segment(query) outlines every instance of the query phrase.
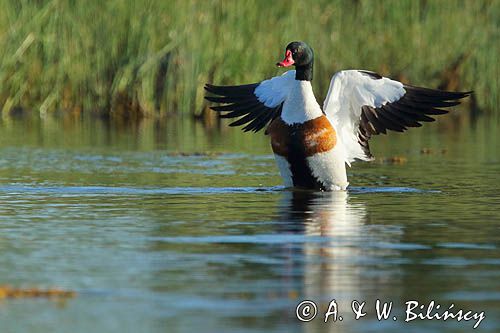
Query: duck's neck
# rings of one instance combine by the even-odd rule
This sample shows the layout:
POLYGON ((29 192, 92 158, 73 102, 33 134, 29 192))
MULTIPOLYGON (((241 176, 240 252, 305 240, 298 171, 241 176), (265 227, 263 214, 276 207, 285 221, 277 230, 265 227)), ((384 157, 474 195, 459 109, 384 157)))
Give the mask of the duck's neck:
POLYGON ((295 79, 297 80, 304 81, 312 81, 313 77, 313 62, 303 66, 296 66, 296 75, 295 79))
POLYGON ((312 119, 322 116, 322 111, 315 98, 310 81, 298 80, 292 85, 285 100, 282 110, 281 117, 284 122, 289 125, 298 123, 301 124, 312 119))

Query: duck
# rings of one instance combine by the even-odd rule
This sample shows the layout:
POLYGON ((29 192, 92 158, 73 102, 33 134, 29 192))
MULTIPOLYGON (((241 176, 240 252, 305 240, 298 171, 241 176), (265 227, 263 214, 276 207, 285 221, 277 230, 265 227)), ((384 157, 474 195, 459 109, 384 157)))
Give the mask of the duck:
POLYGON ((311 47, 303 41, 293 41, 286 46, 284 59, 276 64, 279 68, 295 67, 281 75, 255 83, 231 86, 205 85, 206 94, 205 99, 214 104, 210 108, 222 118, 236 119, 228 126, 242 126, 243 131, 257 132, 265 128, 265 134, 269 136, 272 150, 285 187, 289 187, 324 191, 347 190, 348 184, 346 168, 356 161, 370 161, 374 159, 368 142, 373 136, 391 131, 403 132, 409 128, 422 126, 422 122, 434 122, 433 116, 449 113, 447 108, 460 104, 460 100, 470 95, 473 91, 461 92, 445 91, 409 85, 368 70, 341 70, 333 75, 322 107, 318 104, 312 88, 314 53, 311 47))

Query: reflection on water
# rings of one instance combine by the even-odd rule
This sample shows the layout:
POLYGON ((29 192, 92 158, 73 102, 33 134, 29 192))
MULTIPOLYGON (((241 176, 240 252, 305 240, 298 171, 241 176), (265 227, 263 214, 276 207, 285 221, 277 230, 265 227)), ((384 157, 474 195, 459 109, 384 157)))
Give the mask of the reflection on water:
MULTIPOLYGON (((352 293, 360 289, 360 267, 355 265, 363 251, 363 247, 370 238, 365 227, 367 213, 365 208, 361 203, 355 204, 348 203, 348 192, 324 193, 292 192, 291 205, 283 210, 284 216, 290 215, 292 221, 299 223, 303 226, 302 234, 312 237, 319 237, 326 239, 318 244, 310 243, 304 244, 303 252, 306 258, 305 277, 304 281, 305 291, 305 296, 318 297, 326 297, 330 296, 352 298, 352 293), (353 266, 349 270, 345 268, 349 266, 353 266)), ((284 195, 285 200, 290 198, 284 195)))
POLYGON ((76 122, 66 125, 54 120, 2 123, 0 145, 0 284, 44 287, 57 286, 77 291, 79 296, 61 305, 45 300, 5 300, 0 303, 0 332, 161 332, 167 331, 250 332, 402 332, 447 332, 470 331, 471 323, 424 321, 403 324, 403 303, 407 300, 436 301, 446 307, 453 302, 457 308, 485 310, 486 318, 479 328, 486 332, 498 332, 500 303, 498 229, 500 196, 498 189, 499 162, 497 133, 492 123, 479 120, 476 129, 466 128, 449 132, 430 126, 406 134, 377 138, 373 148, 378 156, 406 155, 407 162, 401 165, 384 163, 358 164, 348 171, 352 188, 347 192, 328 193, 284 190, 265 136, 250 137, 237 131, 209 132, 188 122, 160 127, 145 122, 129 129, 112 128, 108 124, 76 122), (295 317, 295 306, 304 298, 316 301, 321 311, 316 320, 300 324, 295 317), (398 321, 376 321, 372 305, 376 298, 393 302, 398 321), (324 324, 321 317, 331 299, 337 300, 344 321, 324 324), (367 317, 355 322, 349 302, 366 300, 367 317), (422 146, 439 153, 421 153, 422 146))
MULTIPOLYGON (((306 326, 305 332, 316 332, 325 327, 322 316, 326 311, 330 302, 333 298, 341 309, 349 309, 349 302, 359 297, 359 291, 363 283, 362 268, 357 262, 361 259, 367 240, 371 238, 366 232, 366 220, 367 216, 366 207, 361 203, 354 204, 349 202, 349 196, 348 192, 319 193, 303 191, 292 191, 283 196, 282 214, 285 221, 290 221, 290 226, 299 226, 294 231, 302 233, 309 237, 315 237, 325 240, 318 243, 310 242, 305 243, 302 249, 304 266, 303 289, 301 295, 302 299, 313 300, 319 305, 320 319, 312 322, 306 326)), ((340 313, 345 319, 342 324, 346 325, 349 317, 344 312, 340 313)))
MULTIPOLYGON (((450 276, 448 264, 453 265, 454 257, 441 260, 443 267, 425 261, 420 265, 417 253, 421 253, 423 258, 427 257, 426 253, 440 250, 428 245, 412 242, 401 225, 378 225, 370 217, 370 211, 363 201, 352 201, 353 194, 346 192, 323 193, 304 191, 284 191, 279 207, 280 219, 284 222, 279 229, 280 235, 289 233, 300 234, 306 237, 300 249, 288 254, 295 268, 289 267, 290 271, 302 270, 301 291, 296 304, 303 300, 313 300, 318 306, 318 315, 315 320, 302 325, 305 332, 346 332, 379 328, 400 330, 403 326, 392 319, 395 314, 401 321, 406 318, 404 302, 415 299, 423 305, 433 300, 445 309, 452 303, 462 307, 456 308, 480 312, 485 310, 481 302, 470 303, 459 297, 454 299, 444 291, 452 284, 466 282, 470 278, 457 272, 451 273, 452 278, 442 286, 441 276, 450 276), (388 321, 382 324, 375 316, 375 303, 378 298, 383 302, 393 302, 393 312, 388 321), (324 316, 332 299, 336 302, 342 321, 324 323, 324 316), (360 303, 366 302, 365 310, 368 314, 360 321, 356 323, 350 304, 355 300, 360 303), (420 266, 421 273, 411 267, 420 266), (427 289, 425 295, 420 292, 427 289)), ((429 322, 420 323, 420 328, 443 330, 439 323, 429 322)), ((487 249, 485 246, 462 243, 456 247, 462 249, 487 249)), ((472 320, 463 330, 471 329, 478 320, 472 320)), ((455 322, 447 325, 456 329, 462 327, 455 322)), ((494 327, 487 324, 481 322, 483 329, 494 327)), ((370 191, 391 192, 390 188, 370 191)), ((449 248, 450 245, 440 244, 436 247, 449 248)), ((489 299, 486 293, 479 298, 485 300, 489 299)), ((490 243, 490 250, 498 248, 490 243)), ((401 193, 414 193, 419 191, 405 191, 401 193)), ((493 298, 498 299, 498 291, 493 298)), ((392 192, 399 193, 396 187, 392 192)), ((500 262, 491 263, 497 266, 500 262)))
POLYGON ((377 279, 367 265, 384 261, 384 257, 397 257, 397 251, 383 244, 398 244, 398 233, 393 230, 373 227, 367 223, 368 213, 363 202, 351 203, 348 192, 321 193, 306 191, 292 191, 284 193, 280 207, 281 219, 286 223, 280 232, 291 232, 303 234, 306 238, 317 240, 304 242, 299 254, 293 256, 302 258, 299 262, 303 265, 302 291, 299 300, 313 300, 318 306, 318 318, 304 326, 304 331, 309 332, 328 331, 343 332, 354 323, 350 312, 352 300, 365 301, 370 291, 374 289, 385 295, 394 295, 394 291, 387 282, 398 278, 397 271, 389 271, 384 274, 383 279, 377 279), (332 299, 336 301, 343 324, 333 324, 333 318, 328 325, 324 323, 324 316, 332 299))

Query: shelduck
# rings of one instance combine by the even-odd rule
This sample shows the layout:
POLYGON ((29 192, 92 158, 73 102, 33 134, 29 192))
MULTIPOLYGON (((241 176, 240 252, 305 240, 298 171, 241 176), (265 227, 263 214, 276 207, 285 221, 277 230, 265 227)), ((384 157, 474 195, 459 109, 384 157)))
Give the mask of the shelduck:
POLYGON ((337 73, 332 77, 328 92, 322 109, 316 100, 312 88, 314 54, 312 49, 306 43, 298 41, 287 45, 283 61, 276 63, 280 67, 296 67, 282 75, 257 83, 234 86, 217 86, 206 83, 205 88, 210 94, 205 97, 208 101, 223 105, 211 106, 212 110, 219 112, 221 118, 239 118, 229 126, 245 125, 242 130, 257 132, 267 126, 265 133, 270 136, 271 146, 282 178, 285 186, 324 190, 346 190, 348 186, 346 167, 356 160, 368 161, 373 159, 368 142, 373 135, 384 133, 388 130, 403 132, 409 127, 420 127, 422 122, 434 121, 433 116, 448 113, 441 108, 459 105, 460 99, 469 96, 472 92, 450 92, 412 86, 384 77, 374 72, 363 70, 344 70, 337 73))

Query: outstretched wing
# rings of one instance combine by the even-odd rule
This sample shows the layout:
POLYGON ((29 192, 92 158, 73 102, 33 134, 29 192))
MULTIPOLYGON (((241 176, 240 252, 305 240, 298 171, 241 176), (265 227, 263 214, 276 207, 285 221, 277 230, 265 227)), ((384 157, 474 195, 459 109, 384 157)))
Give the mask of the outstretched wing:
POLYGON ((355 70, 347 70, 336 73, 332 78, 323 109, 329 119, 332 123, 345 150, 346 160, 348 164, 356 159, 367 160, 373 159, 368 142, 372 135, 384 133, 388 130, 403 132, 409 127, 420 127, 422 122, 435 121, 431 116, 443 114, 449 112, 440 108, 454 106, 460 104, 459 100, 471 94, 471 92, 450 92, 417 87, 404 84, 400 82, 383 77, 374 72, 355 70))
POLYGON ((260 130, 276 117, 280 115, 283 103, 290 89, 295 77, 295 71, 294 70, 283 73, 285 74, 258 83, 236 86, 215 86, 207 83, 204 88, 210 93, 217 96, 206 96, 205 98, 211 102, 224 104, 225 105, 212 106, 211 109, 218 112, 228 112, 219 114, 221 118, 240 118, 228 125, 235 126, 245 125, 242 130, 256 132, 260 130))

